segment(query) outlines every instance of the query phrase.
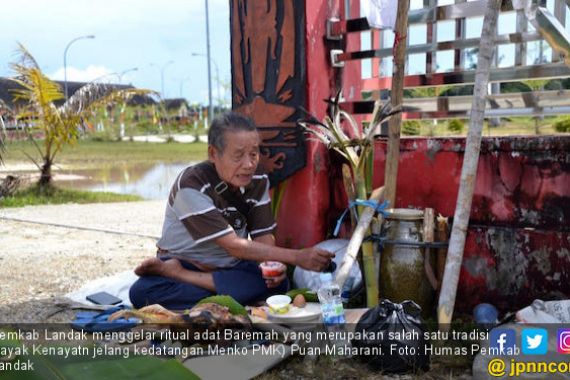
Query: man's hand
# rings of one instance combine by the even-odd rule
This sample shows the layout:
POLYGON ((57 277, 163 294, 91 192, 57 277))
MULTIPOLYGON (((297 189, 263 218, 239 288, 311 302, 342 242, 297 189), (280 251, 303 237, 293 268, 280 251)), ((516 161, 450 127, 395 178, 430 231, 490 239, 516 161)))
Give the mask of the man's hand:
POLYGON ((329 265, 331 261, 335 256, 335 254, 325 250, 315 247, 306 248, 299 250, 297 257, 297 265, 304 269, 314 271, 321 272, 326 269, 329 265))
POLYGON ((260 262, 267 261, 277 261, 288 264, 299 266, 305 269, 313 271, 322 271, 326 269, 335 255, 325 250, 314 247, 298 250, 279 247, 270 245, 258 238, 253 241, 248 240, 240 237, 234 233, 230 233, 216 239, 215 242, 227 251, 231 255, 240 259, 260 262))

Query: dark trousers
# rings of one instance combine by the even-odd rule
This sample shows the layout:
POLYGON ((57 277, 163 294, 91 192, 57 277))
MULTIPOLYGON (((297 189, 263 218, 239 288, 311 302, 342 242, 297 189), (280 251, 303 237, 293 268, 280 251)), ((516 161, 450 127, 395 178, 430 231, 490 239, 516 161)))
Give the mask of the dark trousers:
MULTIPOLYGON (((226 269, 222 269, 212 272, 216 293, 194 285, 159 276, 142 276, 132 286, 130 290, 130 300, 135 308, 139 308, 153 304, 159 304, 168 309, 177 310, 184 310, 192 307, 203 298, 213 295, 229 295, 241 304, 246 305, 261 301, 273 294, 281 294, 287 292, 289 285, 288 280, 283 281, 278 287, 269 289, 266 285, 259 268, 257 262, 241 260, 236 266, 226 269)), ((201 271, 190 263, 181 260, 182 265, 186 270, 201 271)))

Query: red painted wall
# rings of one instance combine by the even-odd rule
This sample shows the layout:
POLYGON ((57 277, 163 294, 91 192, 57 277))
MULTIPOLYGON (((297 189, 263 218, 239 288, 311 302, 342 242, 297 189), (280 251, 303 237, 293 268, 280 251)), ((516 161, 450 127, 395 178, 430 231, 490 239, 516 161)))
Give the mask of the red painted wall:
MULTIPOLYGON (((544 136, 542 137, 517 137, 483 138, 472 207, 471 223, 488 224, 515 227, 559 228, 563 225, 570 226, 570 136, 544 136)), ((401 143, 401 153, 397 186, 397 207, 431 207, 442 214, 452 216, 454 212, 459 183, 465 143, 464 138, 441 138, 435 139, 413 138, 402 138, 401 143)), ((377 141, 376 148, 374 185, 379 186, 383 183, 385 159, 385 144, 377 141)))
MULTIPOLYGON (((527 306, 534 298, 550 299, 570 296, 570 136, 558 136, 483 138, 470 221, 457 297, 457 310, 469 313, 475 305, 481 302, 491 302, 506 311, 527 306)), ((465 144, 465 138, 403 138, 401 144, 396 207, 430 208, 445 216, 453 216, 455 208, 465 144)), ((327 222, 329 230, 346 205, 340 173, 335 173, 331 184, 336 195, 327 222)), ((384 177, 385 145, 378 141, 375 152, 375 187, 381 186, 384 177)))
MULTIPOLYGON (((528 305, 534 299, 570 298, 570 136, 560 136, 483 138, 470 222, 458 291, 456 309, 461 312, 470 312, 475 305, 481 302, 491 302, 504 311, 513 311, 528 305)), ((402 138, 396 207, 433 208, 444 216, 453 216, 455 208, 465 144, 464 138, 402 138)), ((330 191, 328 200, 317 190, 323 186, 305 187, 306 183, 289 185, 290 194, 298 193, 309 200, 301 206, 292 197, 282 206, 289 211, 281 213, 280 223, 303 229, 290 236, 289 244, 295 245, 302 241, 316 241, 324 238, 324 233, 332 231, 335 221, 347 205, 340 173, 341 159, 332 152, 329 159, 329 174, 327 187, 330 191), (309 201, 313 197, 324 207, 317 216, 309 201)), ((381 186, 384 176, 385 144, 378 141, 375 152, 375 187, 381 186)))

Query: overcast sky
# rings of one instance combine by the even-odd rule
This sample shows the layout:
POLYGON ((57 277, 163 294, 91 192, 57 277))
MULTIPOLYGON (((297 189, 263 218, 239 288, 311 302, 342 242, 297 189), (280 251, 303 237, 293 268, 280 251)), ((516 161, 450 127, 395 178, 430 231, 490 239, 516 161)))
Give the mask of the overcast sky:
MULTIPOLYGON (((10 64, 14 59, 18 41, 22 43, 35 57, 43 71, 52 79, 64 80, 64 52, 68 43, 76 37, 95 34, 95 39, 83 39, 72 43, 67 54, 67 80, 88 81, 103 77, 99 80, 118 82, 118 74, 135 67, 139 70, 125 73, 121 83, 131 83, 137 87, 162 91, 161 72, 164 72, 164 89, 166 97, 185 97, 191 101, 207 104, 207 59, 203 56, 192 56, 192 52, 206 55, 205 1, 201 0, 4 0, 2 4, 0 23, 0 76, 13 76, 10 64)), ((219 69, 220 81, 230 84, 229 22, 229 0, 209 0, 211 55, 219 69)), ((217 97, 216 76, 216 66, 212 64, 213 94, 217 97)), ((225 96, 229 102, 229 91, 225 96)))

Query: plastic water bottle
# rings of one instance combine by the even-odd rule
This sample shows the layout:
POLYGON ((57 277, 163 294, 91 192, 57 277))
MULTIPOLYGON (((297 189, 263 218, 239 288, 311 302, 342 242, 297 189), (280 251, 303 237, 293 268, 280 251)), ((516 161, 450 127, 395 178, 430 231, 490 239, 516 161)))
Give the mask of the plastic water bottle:
POLYGON ((321 308, 324 326, 339 327, 344 328, 344 323, 346 322, 341 297, 341 292, 339 286, 332 281, 332 273, 323 273, 320 275, 321 285, 317 293, 321 308))
POLYGON ((354 281, 354 277, 349 276, 346 280, 344 285, 343 286, 341 294, 341 299, 344 306, 348 305, 350 298, 354 281))
POLYGON ((341 296, 341 291, 338 285, 332 281, 332 273, 323 273, 320 275, 321 285, 317 292, 318 298, 320 302, 323 322, 328 333, 329 340, 332 344, 331 348, 332 352, 335 356, 346 357, 351 357, 350 346, 350 342, 347 338, 345 328, 346 321, 341 296))

